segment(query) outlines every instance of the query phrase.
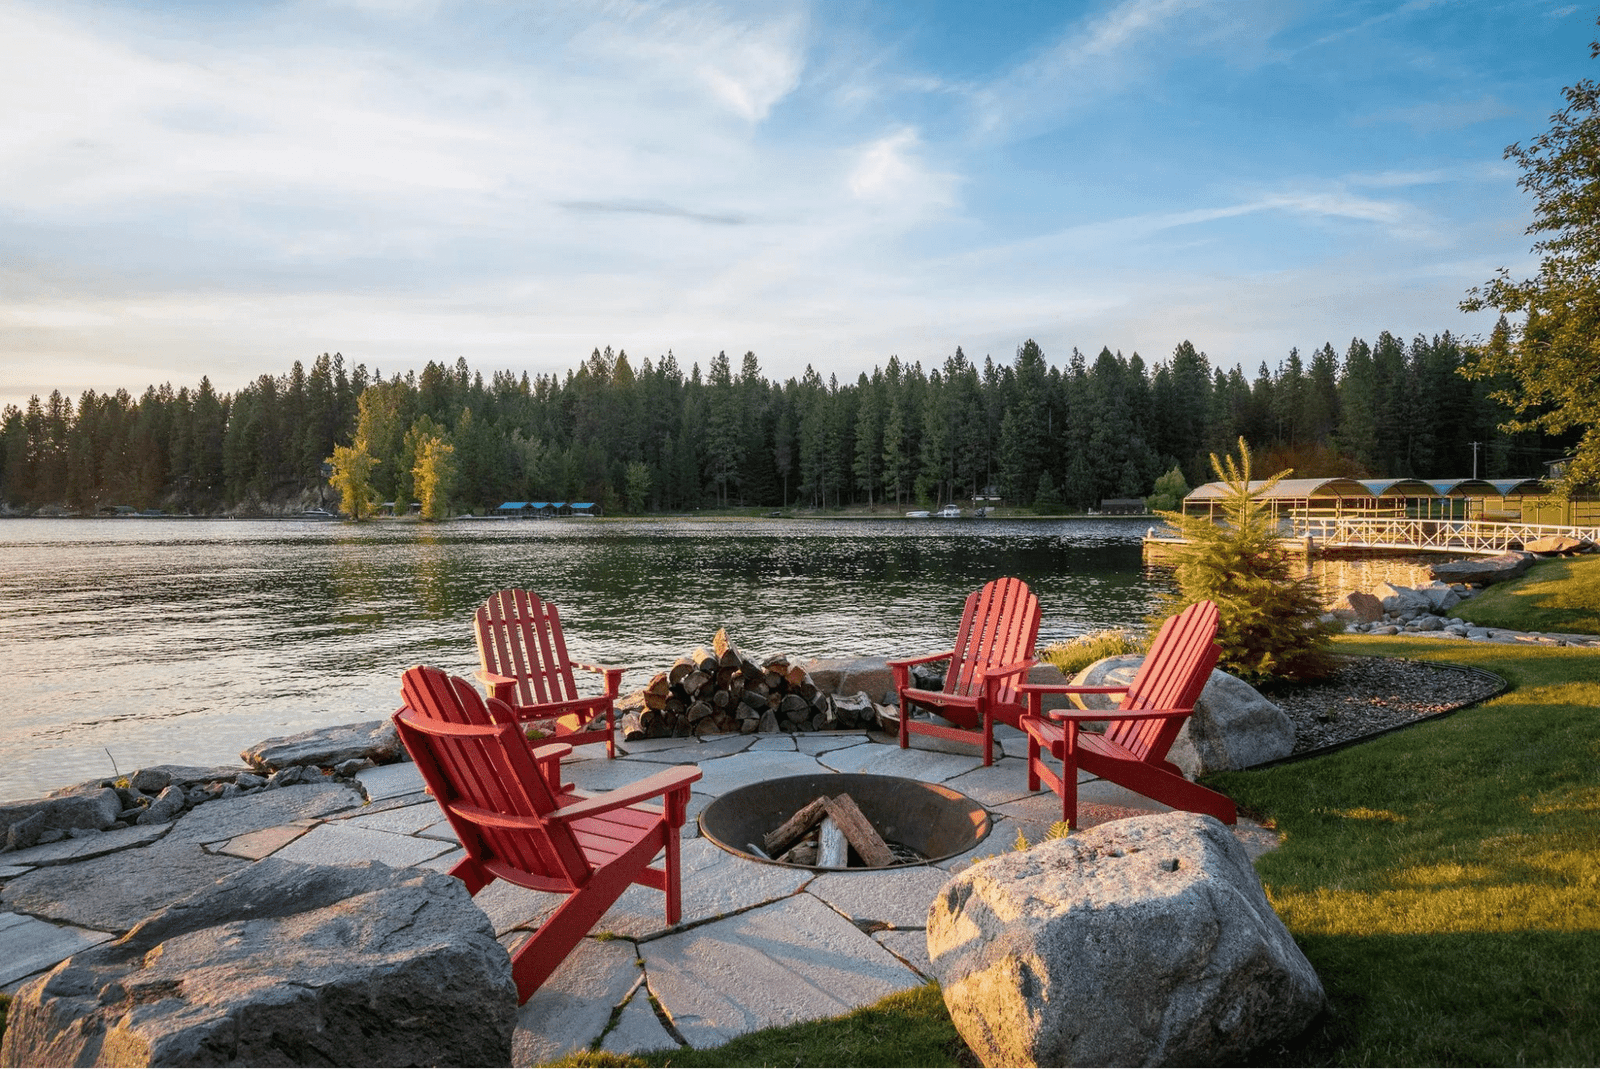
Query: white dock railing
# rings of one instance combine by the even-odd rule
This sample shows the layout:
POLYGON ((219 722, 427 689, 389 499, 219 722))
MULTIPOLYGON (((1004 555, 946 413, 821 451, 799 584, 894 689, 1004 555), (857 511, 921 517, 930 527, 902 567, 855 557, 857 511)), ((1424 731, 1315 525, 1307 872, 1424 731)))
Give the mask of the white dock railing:
POLYGON ((1573 526, 1443 519, 1298 517, 1285 517, 1286 536, 1298 541, 1310 537, 1320 549, 1362 548, 1496 554, 1543 537, 1564 536, 1600 542, 1600 526, 1573 526))

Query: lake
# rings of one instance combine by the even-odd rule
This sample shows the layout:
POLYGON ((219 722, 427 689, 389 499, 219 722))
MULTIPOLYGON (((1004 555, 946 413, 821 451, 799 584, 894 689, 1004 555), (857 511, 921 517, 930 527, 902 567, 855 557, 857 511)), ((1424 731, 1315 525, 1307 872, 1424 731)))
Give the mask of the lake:
POLYGON ((967 593, 990 579, 1010 574, 1028 581, 1043 605, 1042 645, 1109 627, 1139 623, 1156 607, 1167 573, 1143 566, 1144 520, 955 521, 851 520, 453 522, 443 525, 216 520, 24 520, 0 521, 0 800, 31 797, 67 784, 159 763, 237 764, 239 749, 266 738, 392 714, 403 669, 420 662, 468 675, 477 669, 470 614, 489 593, 506 586, 527 586, 558 605, 574 657, 627 666, 624 689, 633 689, 723 627, 747 653, 918 655, 949 646, 967 593))

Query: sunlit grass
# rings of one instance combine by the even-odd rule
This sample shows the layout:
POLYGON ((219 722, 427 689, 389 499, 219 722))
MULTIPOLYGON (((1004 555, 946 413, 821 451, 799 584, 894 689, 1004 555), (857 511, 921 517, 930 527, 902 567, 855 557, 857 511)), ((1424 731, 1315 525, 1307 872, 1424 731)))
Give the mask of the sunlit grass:
POLYGON ((1585 556, 1550 560, 1537 563, 1520 579, 1491 586, 1453 610, 1460 618, 1484 626, 1526 631, 1591 634, 1600 634, 1600 553, 1585 556))
POLYGON ((1338 652, 1447 659, 1499 672, 1518 689, 1475 708, 1321 758, 1250 773, 1227 774, 1212 781, 1246 807, 1271 814, 1285 844, 1256 865, 1275 908, 1305 950, 1329 991, 1333 1011, 1292 1051, 1274 1057, 1304 1064, 1593 1064, 1600 1055, 1600 978, 1573 963, 1600 959, 1600 659, 1593 650, 1344 638, 1338 652))

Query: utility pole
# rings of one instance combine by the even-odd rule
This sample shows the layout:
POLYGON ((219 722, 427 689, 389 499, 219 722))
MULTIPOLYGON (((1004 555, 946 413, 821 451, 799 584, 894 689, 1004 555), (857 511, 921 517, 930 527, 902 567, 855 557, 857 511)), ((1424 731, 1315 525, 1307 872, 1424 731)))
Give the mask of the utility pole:
POLYGON ((1473 451, 1473 464, 1472 477, 1475 481, 1478 476, 1478 451, 1481 443, 1474 440, 1471 444, 1473 451))

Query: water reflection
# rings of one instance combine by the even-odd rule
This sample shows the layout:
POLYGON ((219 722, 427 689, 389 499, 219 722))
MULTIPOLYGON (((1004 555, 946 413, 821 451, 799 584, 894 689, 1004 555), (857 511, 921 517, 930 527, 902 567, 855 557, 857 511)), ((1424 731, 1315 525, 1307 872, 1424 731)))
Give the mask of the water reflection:
POLYGON ((630 687, 725 626, 751 652, 827 655, 925 653, 949 644, 966 594, 990 578, 1016 574, 1035 588, 1043 608, 1042 643, 1144 620, 1169 580, 1142 563, 1139 523, 1112 521, 967 522, 809 521, 453 524, 443 527, 226 521, 27 521, 0 522, 0 671, 9 687, 0 709, 0 799, 21 797, 112 771, 107 748, 122 769, 161 762, 232 763, 241 747, 265 737, 392 713, 402 669, 422 661, 467 674, 477 667, 469 615, 489 593, 506 586, 528 586, 559 604, 575 655, 628 666, 630 687))

